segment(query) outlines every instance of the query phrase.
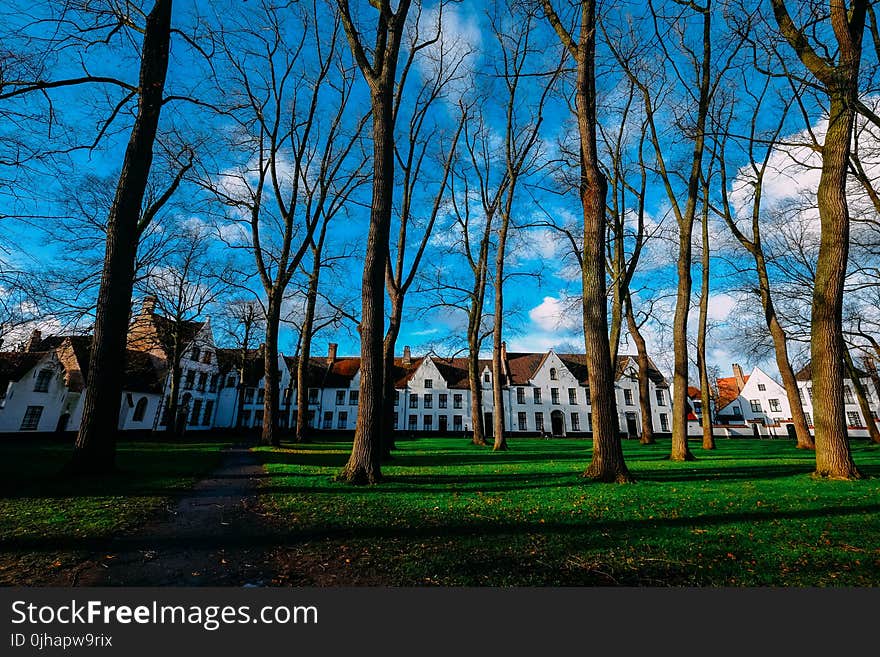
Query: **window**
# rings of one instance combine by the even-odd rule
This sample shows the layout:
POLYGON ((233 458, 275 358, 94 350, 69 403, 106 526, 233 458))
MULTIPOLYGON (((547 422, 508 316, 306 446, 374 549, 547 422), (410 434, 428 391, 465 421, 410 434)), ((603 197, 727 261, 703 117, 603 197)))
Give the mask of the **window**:
POLYGON ((544 427, 543 412, 535 412, 535 420, 536 430, 543 433, 544 427))
POLYGON ((161 418, 159 423, 163 426, 167 426, 169 419, 169 413, 170 397, 166 397, 163 404, 161 418))
POLYGON ((525 404, 525 389, 521 387, 517 387, 517 403, 520 404, 525 404))
POLYGON ((813 400, 813 390, 811 386, 810 385, 807 389, 808 396, 811 404, 812 404, 813 400))
POLYGON ((423 396, 423 408, 428 409, 433 408, 433 399, 432 394, 426 392, 423 396))
POLYGON ((345 390, 336 390, 336 405, 344 405, 346 396, 345 390))
POLYGON ((431 379, 425 379, 424 382, 424 388, 428 389, 432 389, 433 387, 433 380, 431 379))
POLYGON ((395 411, 393 414, 393 423, 394 429, 398 429, 399 427, 399 413, 395 411))
POLYGON ((38 427, 39 423, 44 407, 42 406, 28 406, 24 415, 20 428, 21 431, 36 430, 38 427))
POLYGON ((191 413, 189 423, 191 425, 198 425, 201 419, 202 399, 197 399, 193 401, 191 413))
POLYGON ((456 431, 462 431, 462 415, 453 415, 453 429, 456 431))
POLYGON ((351 390, 349 393, 349 406, 357 406, 359 402, 359 390, 351 390))
POLYGON ((347 419, 348 415, 347 411, 339 411, 337 418, 337 429, 347 429, 347 419))
POLYGON ((255 392, 256 391, 252 388, 247 388, 245 391, 245 403, 253 403, 255 392))
POLYGON ((202 362, 205 364, 211 364, 212 360, 212 352, 208 350, 207 350, 203 353, 203 357, 202 362))
POLYGON ((580 431, 580 424, 579 413, 575 412, 570 414, 572 431, 580 431))
POLYGON ((735 418, 742 418, 742 413, 741 409, 739 405, 736 405, 732 407, 733 414, 735 418))
POLYGON ((667 414, 662 413, 658 416, 660 417, 661 431, 665 432, 669 431, 669 422, 667 414))
POLYGON ((49 385, 53 377, 53 371, 50 369, 44 369, 39 372, 34 387, 34 392, 48 392, 49 385))
POLYGON ((197 390, 201 391, 205 391, 207 384, 208 375, 205 371, 199 374, 197 390))
POLYGON ((759 384, 761 383, 757 384, 757 387, 759 391, 766 391, 766 385, 764 384, 759 384))
POLYGON ((332 427, 333 415, 333 411, 328 411, 323 413, 323 420, 322 429, 331 429, 332 427))
POLYGON ((811 416, 809 413, 805 413, 805 419, 808 426, 813 426, 813 424, 811 416))
MULTIPOLYGON (((255 423, 254 421, 255 426, 262 426, 264 417, 264 412, 261 408, 255 412, 255 423)), ((314 422, 314 412, 310 412, 309 426, 312 426, 314 422)))
POLYGON ((410 431, 415 431, 417 428, 417 420, 418 416, 414 414, 410 414, 408 420, 408 427, 410 431))
POLYGON ((761 413, 762 411, 760 400, 749 400, 750 405, 752 413, 761 413))
POLYGON ((587 431, 592 431, 592 413, 588 413, 587 416, 587 431))
POLYGON ((491 383, 491 375, 489 372, 485 372, 484 375, 483 379, 485 383, 491 383))
POLYGON ((132 419, 133 422, 143 422, 146 412, 148 403, 148 399, 145 397, 141 397, 136 404, 132 419))
POLYGON ((859 427, 863 426, 861 420, 859 413, 855 411, 847 412, 847 418, 849 426, 855 427, 859 427))
POLYGON ((193 389, 195 381, 195 376, 196 372, 193 370, 188 370, 185 374, 185 389, 193 389))
POLYGON ((557 368, 550 368, 550 373, 549 371, 550 376, 550 380, 558 380, 558 373, 556 369, 557 368))
POLYGON ((418 395, 415 393, 411 393, 409 396, 409 408, 418 408, 418 395))
POLYGON ((657 406, 665 406, 665 400, 664 391, 660 389, 655 391, 657 406))
MULTIPOLYGON (((629 406, 633 406, 633 394, 631 389, 626 388, 623 390, 624 394, 624 399, 625 405, 629 406)), ((660 392, 662 391, 657 391, 660 392)))
POLYGON ((394 405, 399 407, 400 403, 400 391, 396 389, 395 394, 395 398, 394 405))
POLYGON ((308 388, 308 404, 317 404, 319 395, 319 389, 315 388, 308 388))
POLYGON ((315 411, 313 410, 309 410, 307 414, 307 426, 311 428, 314 427, 315 417, 315 411))
POLYGON ((209 391, 212 392, 216 392, 217 388, 218 380, 218 375, 216 374, 212 374, 210 380, 209 387, 209 391))
POLYGON ((440 393, 438 397, 438 408, 442 409, 446 409, 448 406, 448 395, 440 393))
POLYGON ((771 412, 781 412, 780 399, 769 399, 768 401, 771 412))
POLYGON ((264 403, 265 397, 265 388, 261 387, 257 389, 257 402, 261 404, 264 403))
POLYGON ((230 374, 227 378, 226 383, 226 387, 235 387, 236 383, 236 380, 235 375, 230 374))
POLYGON ((551 388, 551 403, 555 405, 560 405, 559 389, 557 388, 551 388))
POLYGON ((805 403, 803 388, 798 388, 798 393, 801 404, 805 403))
POLYGON ((852 390, 850 386, 846 385, 844 388, 844 400, 846 404, 854 404, 855 402, 853 396, 852 390))
POLYGON ((240 421, 240 425, 246 427, 250 426, 251 412, 248 408, 248 410, 243 410, 241 414, 240 421))
POLYGON ((574 388, 568 388, 569 403, 573 405, 577 403, 577 390, 574 388))
POLYGON ((453 394, 453 407, 456 409, 461 409, 462 405, 463 395, 459 393, 453 394))
POLYGON ((205 404, 205 408, 202 423, 203 425, 207 426, 211 424, 212 417, 214 404, 214 400, 207 400, 205 404))
POLYGON ((535 404, 541 404, 542 402, 542 392, 540 388, 534 388, 533 391, 533 400, 535 404))
POLYGON ((423 429, 426 431, 431 431, 433 428, 433 417, 430 415, 423 415, 423 429))
POLYGON ((527 431, 527 412, 518 412, 518 429, 521 431, 527 431))
POLYGON ((191 360, 196 362, 199 360, 200 352, 200 348, 198 347, 194 347, 191 352, 191 360))
POLYGON ((585 393, 584 391, 585 402, 587 405, 591 405, 590 391, 590 387, 587 383, 584 387, 585 393))

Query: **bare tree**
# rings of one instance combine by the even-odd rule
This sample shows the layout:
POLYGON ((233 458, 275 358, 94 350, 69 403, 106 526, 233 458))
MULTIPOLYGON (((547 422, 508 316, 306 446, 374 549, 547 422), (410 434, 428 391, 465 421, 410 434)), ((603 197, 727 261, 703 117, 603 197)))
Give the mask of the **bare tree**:
POLYGON ((222 153, 237 152, 248 158, 236 168, 226 168, 204 178, 203 183, 222 204, 232 209, 229 219, 238 228, 227 241, 228 246, 250 253, 265 297, 264 404, 261 444, 280 445, 278 427, 279 397, 278 337, 287 288, 309 250, 329 198, 345 199, 356 176, 350 176, 349 157, 357 143, 364 117, 352 128, 346 121, 353 85, 353 72, 339 56, 340 15, 317 1, 307 7, 281 7, 264 3, 253 12, 245 12, 237 25, 220 18, 224 30, 217 36, 229 79, 217 79, 231 103, 224 113, 236 124, 222 153), (299 39, 291 42, 288 33, 299 34, 299 39))
POLYGON ((593 459, 584 473, 586 477, 607 482, 626 482, 631 480, 623 455, 618 423, 614 385, 615 367, 611 360, 607 315, 605 258, 607 181, 599 162, 596 135, 597 118, 596 111, 595 63, 597 20, 595 0, 582 0, 579 4, 579 30, 576 36, 566 28, 550 0, 542 0, 542 6, 548 20, 576 65, 575 105, 580 141, 580 163, 581 177, 579 189, 583 212, 583 249, 579 257, 582 272, 584 332, 593 421, 593 459))
POLYGON ((835 479, 853 479, 861 477, 851 457, 843 399, 844 362, 842 324, 843 295, 849 246, 850 222, 846 185, 850 158, 854 119, 859 97, 859 73, 862 56, 862 41, 869 2, 865 0, 832 0, 826 13, 817 19, 815 2, 806 3, 810 14, 801 28, 797 26, 784 0, 770 0, 778 29, 811 77, 810 84, 820 86, 828 98, 828 126, 822 148, 822 171, 817 196, 821 227, 821 239, 816 267, 811 316, 811 358, 813 378, 816 461, 816 476, 835 479), (834 36, 826 43, 817 32, 818 20, 827 21, 834 36))
POLYGON ((369 52, 352 15, 349 0, 337 0, 350 47, 359 68, 370 89, 372 118, 373 162, 373 193, 362 284, 362 310, 360 326, 361 351, 360 383, 358 416, 351 456, 339 476, 343 480, 355 484, 375 483, 381 479, 381 440, 384 387, 383 375, 384 279, 389 253, 389 241, 394 188, 394 106, 395 86, 397 82, 397 68, 402 38, 411 0, 400 0, 395 11, 390 0, 377 0, 371 4, 378 14, 375 26, 375 47, 369 52))

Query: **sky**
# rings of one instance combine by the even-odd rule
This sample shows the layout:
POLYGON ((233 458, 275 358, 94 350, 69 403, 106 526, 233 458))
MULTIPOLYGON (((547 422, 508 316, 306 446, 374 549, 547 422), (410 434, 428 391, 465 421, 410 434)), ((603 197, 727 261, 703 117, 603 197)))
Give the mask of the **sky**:
MULTIPOLYGON (((512 208, 515 225, 508 251, 508 279, 505 283, 505 335, 509 351, 584 350, 579 304, 580 275, 567 244, 546 222, 576 227, 581 211, 576 195, 562 192, 559 176, 577 174, 564 152, 577 136, 570 110, 571 75, 563 75, 550 95, 538 133, 530 172, 520 180, 512 208)), ((78 260, 58 238, 87 207, 101 218, 108 195, 85 194, 89 184, 112 190, 130 125, 132 106, 126 105, 96 148, 32 161, 14 177, 5 168, 0 179, 0 258, 7 270, 75 266, 78 260)), ((426 151, 425 178, 414 190, 416 224, 410 232, 410 258, 436 193, 441 163, 454 130, 460 99, 483 108, 484 132, 468 134, 487 149, 488 187, 496 185, 503 170, 504 96, 499 42, 483 3, 469 0, 443 8, 427 0, 418 25, 427 34, 440 19, 443 37, 416 60, 406 89, 414 100, 419 85, 437 70, 430 57, 459 62, 460 69, 426 116, 435 131, 426 151)), ((256 163, 242 124, 190 102, 173 102, 163 109, 162 128, 170 154, 181 139, 196 143, 199 163, 162 217, 158 230, 175 231, 186 225, 206 226, 218 238, 211 248, 217 261, 232 257, 240 271, 247 272, 249 235, 238 227, 244 211, 219 204, 205 186, 222 186, 230 195, 246 197, 256 163)), ((457 248, 462 236, 455 209, 469 208, 474 231, 486 222, 477 191, 477 172, 469 165, 460 141, 458 172, 445 194, 420 272, 408 297, 397 351, 409 344, 417 354, 431 348, 442 354, 459 353, 465 348, 463 298, 452 291, 467 282, 469 268, 457 248)), ((191 41, 174 36, 167 92, 233 105, 243 97, 234 64, 256 76, 262 52, 256 39, 249 53, 224 57, 216 34, 211 38, 206 28, 222 23, 229 33, 229 43, 248 44, 239 31, 257 19, 259 3, 177 3, 174 19, 191 41), (209 67, 202 53, 210 49, 215 54, 209 67)), ((650 354, 663 371, 671 370, 672 293, 675 283, 676 228, 668 197, 658 177, 650 175, 645 200, 646 222, 652 232, 632 285, 637 305, 658 296, 655 314, 645 327, 650 354)), ((749 352, 736 319, 748 310, 742 303, 744 254, 717 215, 710 218, 712 241, 709 362, 728 375, 733 362, 774 371, 773 363, 749 352)), ((118 88, 87 85, 51 93, 56 124, 50 133, 44 120, 21 120, 22 134, 50 149, 85 141, 121 95, 118 88)), ((325 294, 358 313, 363 248, 369 213, 369 183, 367 178, 329 225, 328 252, 350 254, 325 275, 325 294)), ((87 67, 90 72, 136 80, 135 37, 129 36, 85 52, 55 43, 44 55, 47 75, 60 78, 87 67)), ((778 205, 816 188, 815 157, 796 148, 776 153, 765 188, 765 206, 778 205)), ((690 111, 686 94, 677 96, 668 71, 657 93, 668 94, 659 114, 667 158, 676 171, 686 171, 688 144, 677 127, 690 111)), ((599 45, 600 122, 610 135, 621 126, 625 86, 609 52, 599 45)), ((523 70, 543 74, 561 61, 558 40, 538 18, 532 27, 532 48, 523 70)), ((31 22, 42 6, 15 0, 0 11, 9 30, 41 40, 52 35, 31 22)), ((546 78, 536 74, 523 79, 515 107, 518 135, 526 132, 546 78)), ((313 353, 322 353, 329 342, 338 342, 340 355, 358 354, 357 332, 350 322, 323 330, 314 338, 313 353)), ((732 196, 738 208, 748 204, 748 158, 741 153, 728 164, 732 196)), ((316 60, 305 53, 292 73, 292 90, 285 103, 306 99, 316 60)), ((634 166, 641 116, 637 102, 623 133, 629 167, 634 166)), ((350 128, 362 114, 368 98, 363 79, 356 79, 344 124, 350 128)), ((336 74, 330 73, 318 109, 325 131, 334 112, 336 74)), ((304 34, 296 21, 282 20, 282 41, 291 53, 304 34)), ((277 160, 288 191, 295 180, 290 149, 282 149, 277 160)), ((46 97, 31 96, 16 103, 16 111, 46 114, 46 97)), ((296 350, 297 330, 286 325, 279 344, 286 354, 296 350)), ((501 10, 496 17, 505 39, 518 24, 501 10)), ((404 135, 413 107, 412 100, 403 103, 397 132, 404 135)), ((257 278, 241 274, 241 289, 263 296, 257 278)), ((638 4, 621 2, 614 20, 625 21, 627 11, 639 18, 638 4)), ((783 134, 803 140, 805 127, 794 118, 783 134)), ((694 251, 694 304, 699 291, 699 249, 694 251)), ((168 172, 162 152, 153 178, 157 185, 168 172)), ((355 20, 365 21, 372 11, 356 2, 355 20)), ((620 353, 635 353, 634 345, 624 331, 620 353)), ((696 308, 692 309, 688 333, 696 336, 696 308)), ((748 77, 729 81, 733 96, 748 77)), ((821 112, 816 110, 811 127, 822 131, 821 112)), ((57 324, 49 313, 40 320, 51 331, 57 324)), ((345 42, 339 41, 343 61, 351 65, 345 42)), ((317 29, 327 36, 326 14, 317 29)), ((300 275, 291 282, 292 291, 303 284, 300 275)), ((369 154, 369 140, 363 140, 363 154, 369 154)))

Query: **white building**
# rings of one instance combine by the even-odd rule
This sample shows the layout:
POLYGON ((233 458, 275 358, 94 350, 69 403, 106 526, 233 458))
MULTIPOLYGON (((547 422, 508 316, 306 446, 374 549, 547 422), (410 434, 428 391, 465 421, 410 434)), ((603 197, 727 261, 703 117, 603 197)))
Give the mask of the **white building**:
MULTIPOLYGON (((844 381, 843 395, 849 436, 867 438, 868 432, 864 417, 857 399, 852 380, 847 377, 844 381)), ((868 403, 876 422, 880 414, 880 381, 872 361, 868 361, 866 371, 861 371, 859 379, 863 386, 868 403)), ((796 374, 796 378, 800 397, 806 416, 808 424, 812 434, 814 413, 813 402, 812 369, 810 363, 796 374)))
POLYGON ((726 436, 755 437, 788 437, 795 438, 791 410, 784 387, 760 368, 755 367, 749 375, 744 375, 740 365, 733 364, 734 377, 717 378, 718 397, 715 424, 716 434, 726 436))

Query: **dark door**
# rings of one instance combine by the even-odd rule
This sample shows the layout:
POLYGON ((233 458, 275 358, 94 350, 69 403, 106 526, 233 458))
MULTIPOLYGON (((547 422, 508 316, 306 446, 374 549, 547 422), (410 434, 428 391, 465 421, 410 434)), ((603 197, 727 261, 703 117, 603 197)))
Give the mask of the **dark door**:
POLYGON ((448 418, 444 415, 440 415, 438 421, 438 428, 441 433, 445 433, 447 430, 447 426, 448 418))
POLYGON ((760 435, 759 430, 757 424, 752 424, 753 430, 753 437, 756 438, 760 438, 760 435))
POLYGON ((551 415, 551 427, 553 436, 564 436, 565 434, 564 417, 561 411, 554 411, 551 415))
POLYGON ((795 426, 792 424, 787 424, 786 427, 788 435, 789 438, 795 441, 797 441, 797 436, 795 426))
POLYGON ((63 413, 59 418, 58 423, 56 429, 57 432, 63 432, 67 430, 67 426, 69 422, 70 417, 70 413, 63 413))
POLYGON ((491 412, 485 412, 484 415, 484 432, 487 437, 492 437, 494 432, 493 415, 491 412))
POLYGON ((635 438, 639 436, 636 414, 632 412, 627 412, 626 415, 627 433, 630 438, 635 438))

